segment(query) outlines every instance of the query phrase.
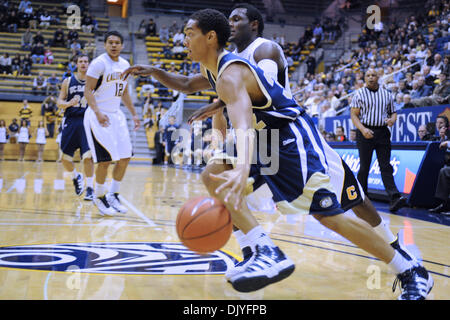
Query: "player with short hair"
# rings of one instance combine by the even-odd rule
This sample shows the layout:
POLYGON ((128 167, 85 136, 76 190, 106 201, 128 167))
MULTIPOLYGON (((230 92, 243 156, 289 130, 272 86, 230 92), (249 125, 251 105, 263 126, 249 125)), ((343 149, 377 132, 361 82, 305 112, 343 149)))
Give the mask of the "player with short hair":
MULTIPOLYGON (((204 179, 205 185, 210 194, 220 199, 231 213, 234 224, 244 232, 255 247, 256 251, 246 269, 229 280, 237 291, 247 292, 257 290, 288 277, 294 271, 294 265, 274 243, 252 215, 243 199, 248 188, 248 177, 252 178, 254 189, 266 182, 280 210, 285 213, 309 213, 323 225, 339 234, 389 265, 396 273, 402 287, 401 299, 424 299, 432 288, 433 280, 424 267, 407 260, 370 227, 358 219, 345 215, 332 185, 331 176, 338 175, 355 179, 347 173, 339 155, 328 145, 318 132, 312 120, 294 100, 287 97, 282 86, 267 75, 258 67, 224 49, 230 34, 229 24, 225 16, 216 10, 206 9, 192 14, 185 27, 185 45, 192 60, 200 62, 202 74, 226 105, 227 112, 238 137, 236 145, 237 158, 231 158, 224 154, 222 160, 231 159, 235 168, 225 170, 219 174, 205 170, 201 177, 213 177, 214 184, 210 179, 204 179), (253 144, 263 147, 266 155, 271 152, 269 144, 260 139, 260 131, 266 129, 270 138, 278 132, 279 148, 271 151, 278 153, 279 170, 271 174, 266 174, 262 163, 251 164, 253 144), (253 116, 259 125, 258 130, 254 131, 253 116)), ((194 89, 204 90, 208 87, 197 76, 189 77, 182 76, 168 77, 164 70, 150 66, 133 66, 123 73, 125 80, 128 75, 151 75, 168 87, 187 93, 194 89)), ((357 196, 357 184, 352 184, 351 197, 357 196)))
POLYGON ((120 109, 120 103, 123 102, 132 115, 136 131, 140 127, 140 122, 128 91, 128 83, 120 78, 122 72, 130 66, 129 62, 122 58, 120 54, 123 48, 123 37, 118 31, 110 31, 105 34, 104 40, 106 52, 92 61, 87 72, 87 79, 84 93, 89 106, 84 118, 84 123, 87 139, 92 153, 93 159, 97 166, 96 170, 95 203, 102 215, 114 215, 118 212, 127 213, 127 208, 122 205, 119 197, 120 185, 125 173, 132 154, 132 147, 125 115, 120 109), (105 193, 105 183, 109 165, 115 161, 109 193, 105 193))
POLYGON ((73 162, 73 157, 76 150, 80 149, 80 156, 83 162, 84 171, 87 186, 84 200, 92 201, 94 195, 93 184, 94 166, 91 153, 87 141, 83 123, 84 115, 87 108, 87 102, 84 96, 85 85, 86 81, 86 74, 89 64, 89 57, 83 53, 74 58, 77 68, 77 72, 63 81, 57 103, 58 108, 64 110, 64 119, 62 128, 60 148, 62 152, 61 160, 65 170, 71 173, 76 194, 81 195, 84 190, 84 181, 82 173, 78 173, 73 162))

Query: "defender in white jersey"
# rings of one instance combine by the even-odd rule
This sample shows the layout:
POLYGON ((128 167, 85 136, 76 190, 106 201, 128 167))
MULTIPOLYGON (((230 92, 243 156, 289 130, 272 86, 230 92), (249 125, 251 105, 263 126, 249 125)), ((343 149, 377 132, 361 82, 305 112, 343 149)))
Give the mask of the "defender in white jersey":
POLYGON ((121 79, 121 73, 131 65, 119 55, 123 47, 123 36, 117 31, 107 32, 104 39, 106 52, 92 61, 87 71, 87 77, 84 94, 89 106, 84 115, 84 123, 88 144, 97 167, 95 173, 96 177, 95 196, 94 202, 102 214, 113 215, 117 212, 126 213, 128 209, 121 204, 119 196, 120 184, 124 176, 132 154, 132 147, 125 115, 120 109, 121 100, 133 116, 135 130, 139 128, 140 122, 132 102, 128 89, 128 82, 121 79), (104 185, 106 179, 108 168, 112 161, 116 162, 109 191, 106 195, 104 185))

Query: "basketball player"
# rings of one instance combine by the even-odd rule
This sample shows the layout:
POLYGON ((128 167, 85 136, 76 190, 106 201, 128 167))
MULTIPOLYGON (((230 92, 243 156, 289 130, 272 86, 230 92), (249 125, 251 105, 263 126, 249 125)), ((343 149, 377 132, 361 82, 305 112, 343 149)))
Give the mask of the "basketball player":
POLYGON ((87 107, 87 103, 84 94, 86 78, 86 74, 89 64, 89 56, 82 54, 75 57, 77 71, 72 76, 65 79, 62 84, 60 93, 57 102, 58 107, 64 111, 64 122, 61 137, 61 142, 60 147, 62 152, 62 156, 61 160, 64 168, 69 172, 71 172, 76 194, 81 195, 84 190, 84 182, 83 175, 77 172, 73 161, 73 157, 76 150, 80 148, 80 155, 83 163, 87 186, 84 200, 92 201, 94 195, 93 184, 94 166, 91 153, 87 141, 83 123, 84 115, 87 107))
POLYGON ((97 164, 95 173, 96 177, 95 195, 94 202, 102 215, 114 215, 118 212, 127 213, 127 208, 121 204, 119 197, 120 185, 125 173, 132 154, 132 147, 125 115, 120 109, 121 100, 132 115, 136 131, 140 127, 140 122, 132 102, 128 89, 128 83, 120 78, 121 73, 130 66, 128 62, 120 56, 123 46, 123 37, 118 31, 110 31, 105 34, 104 40, 106 52, 92 61, 87 72, 87 79, 84 93, 89 106, 84 119, 84 124, 87 138, 94 162, 97 164), (108 193, 105 192, 105 183, 109 165, 114 161, 115 163, 112 175, 112 181, 108 193))
MULTIPOLYGON (((233 53, 259 67, 270 77, 277 80, 283 87, 287 96, 292 97, 289 83, 288 72, 288 65, 281 47, 276 43, 261 37, 264 29, 264 24, 262 15, 253 5, 243 3, 235 5, 229 17, 231 33, 229 40, 235 44, 236 48, 233 53)), ((382 219, 367 197, 363 201, 358 197, 353 200, 349 200, 342 187, 341 192, 337 194, 344 209, 348 210, 353 208, 356 215, 367 222, 379 232, 382 237, 409 260, 419 263, 414 256, 401 246, 398 237, 394 236, 388 226, 382 219)), ((221 132, 225 138, 227 124, 222 112, 225 103, 219 103, 208 105, 195 112, 190 121, 204 119, 205 115, 213 117, 213 127, 221 132)), ((226 275, 227 279, 243 270, 250 259, 254 250, 249 244, 244 234, 234 227, 234 232, 243 254, 243 260, 233 268, 228 269, 226 275)), ((209 162, 206 170, 217 173, 224 165, 213 162, 209 162)), ((261 204, 267 203, 268 200, 259 195, 254 202, 261 204)), ((341 181, 336 181, 337 185, 342 185, 341 181)), ((254 193, 246 197, 254 196, 254 193)), ((269 194, 267 198, 273 196, 269 194)))
MULTIPOLYGON (((212 179, 204 179, 205 185, 211 195, 218 197, 232 214, 233 223, 247 236, 249 241, 254 244, 256 251, 246 269, 229 280, 237 291, 247 292, 257 290, 288 277, 294 270, 295 266, 273 242, 254 218, 243 200, 249 175, 254 182, 254 187, 267 183, 281 211, 312 214, 319 222, 386 263, 396 272, 402 288, 401 299, 425 299, 434 282, 424 267, 415 266, 396 251, 371 228, 358 219, 345 215, 332 186, 330 175, 341 175, 346 184, 352 183, 351 196, 360 196, 357 181, 353 175, 348 177, 351 181, 347 181, 347 172, 339 156, 325 141, 317 131, 312 120, 294 100, 286 97, 283 87, 267 75, 258 67, 224 49, 230 34, 229 24, 225 16, 216 10, 206 9, 192 14, 185 27, 185 44, 192 60, 200 62, 202 74, 225 103, 233 127, 237 133, 237 159, 233 159, 234 168, 222 170, 219 174, 203 171, 202 177, 209 175, 212 179), (279 150, 272 150, 278 152, 279 170, 272 174, 265 174, 262 163, 251 164, 253 143, 268 150, 265 154, 270 153, 270 144, 260 144, 259 131, 253 131, 252 117, 256 117, 256 123, 264 125, 268 138, 279 132, 279 150)), ((165 86, 175 85, 179 91, 188 92, 193 89, 203 90, 206 85, 194 77, 184 77, 179 75, 173 79, 163 79, 165 86), (183 84, 176 82, 183 78, 183 84)), ((133 66, 123 73, 124 80, 129 74, 140 75, 151 75, 159 80, 165 76, 165 71, 151 66, 133 66)))

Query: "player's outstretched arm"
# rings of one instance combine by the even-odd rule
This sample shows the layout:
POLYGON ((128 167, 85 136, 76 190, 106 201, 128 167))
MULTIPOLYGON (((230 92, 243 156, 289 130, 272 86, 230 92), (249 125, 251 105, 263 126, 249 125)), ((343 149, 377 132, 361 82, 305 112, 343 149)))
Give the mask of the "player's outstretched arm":
POLYGON ((220 100, 219 100, 204 106, 197 110, 190 116, 188 120, 188 124, 192 125, 193 120, 194 121, 201 120, 205 120, 210 117, 214 116, 217 113, 222 111, 225 106, 225 104, 220 100))
POLYGON ((126 80, 130 75, 137 76, 151 76, 157 80, 162 84, 168 88, 182 92, 186 94, 189 94, 204 90, 211 88, 211 86, 208 80, 200 74, 192 76, 186 76, 179 74, 171 73, 159 68, 153 66, 147 65, 136 65, 128 68, 122 74, 122 80, 126 80))

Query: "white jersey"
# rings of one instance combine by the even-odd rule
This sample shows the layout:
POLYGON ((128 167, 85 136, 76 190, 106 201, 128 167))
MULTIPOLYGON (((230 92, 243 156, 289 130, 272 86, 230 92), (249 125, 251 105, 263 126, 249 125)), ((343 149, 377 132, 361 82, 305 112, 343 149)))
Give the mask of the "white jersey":
POLYGON ((36 143, 39 144, 46 144, 46 139, 45 128, 38 128, 37 130, 36 143))
POLYGON ((130 66, 129 62, 121 57, 119 57, 118 61, 113 61, 106 52, 92 61, 87 71, 87 75, 98 80, 97 86, 94 92, 94 96, 98 107, 101 111, 108 112, 117 112, 120 108, 121 99, 128 82, 121 80, 121 74, 130 66))
POLYGON ((7 142, 6 133, 6 127, 0 127, 0 143, 5 143, 7 142))
MULTIPOLYGON (((241 52, 237 52, 237 49, 234 50, 233 53, 234 54, 249 61, 252 64, 256 66, 257 64, 254 58, 254 54, 256 50, 261 44, 266 43, 270 43, 275 44, 278 49, 283 60, 284 66, 285 66, 284 71, 285 72, 284 79, 284 87, 287 92, 291 93, 288 71, 288 64, 283 51, 281 47, 275 42, 261 37, 257 37, 252 43, 248 45, 246 49, 241 52)), ((282 70, 278 70, 278 74, 279 72, 282 70)), ((278 78, 274 80, 279 80, 278 78)))

